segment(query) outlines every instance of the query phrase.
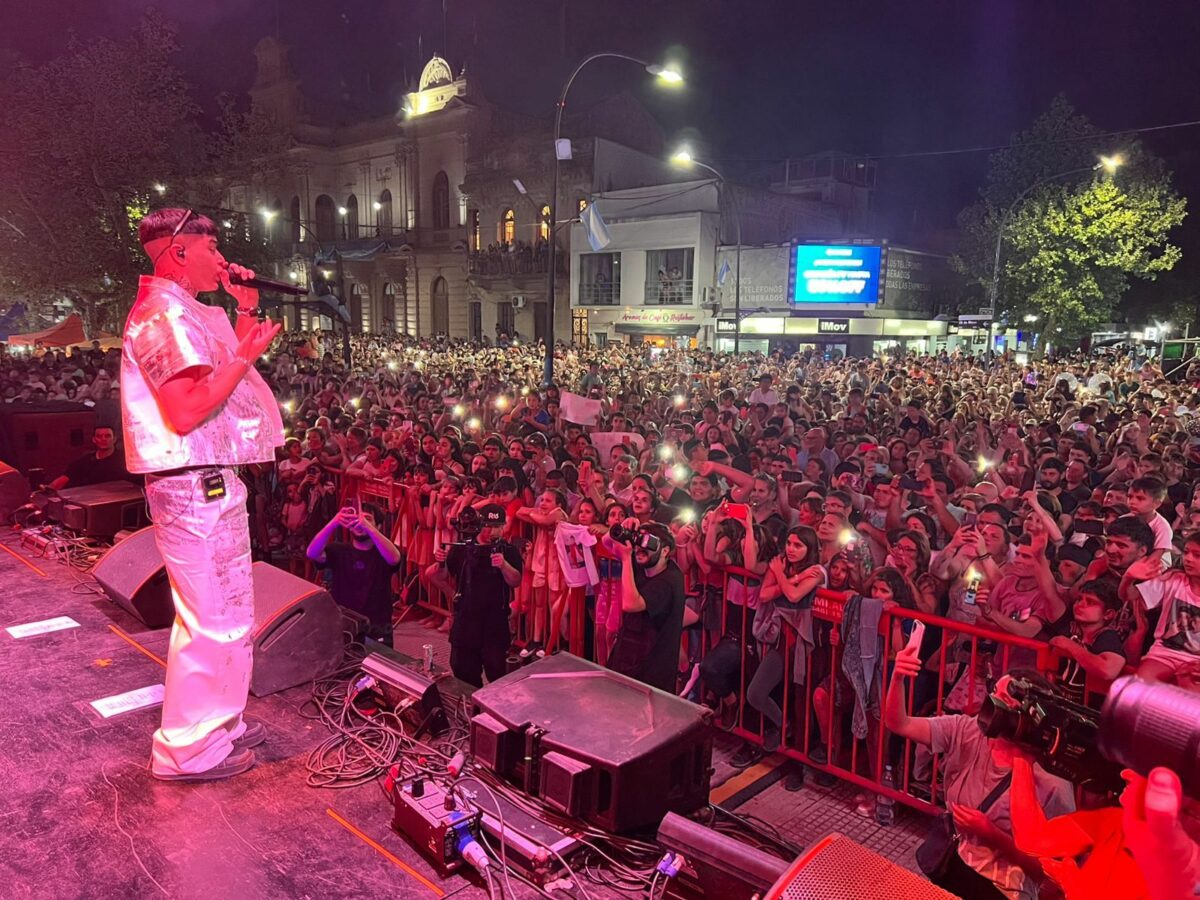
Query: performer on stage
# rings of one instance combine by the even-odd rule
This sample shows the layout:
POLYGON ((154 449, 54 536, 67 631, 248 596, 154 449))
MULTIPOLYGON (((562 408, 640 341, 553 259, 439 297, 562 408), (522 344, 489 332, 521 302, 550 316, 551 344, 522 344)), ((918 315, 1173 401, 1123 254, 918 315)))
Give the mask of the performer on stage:
POLYGON ((128 469, 146 476, 146 496, 158 546, 170 579, 176 612, 170 643, 161 726, 153 736, 152 773, 159 780, 212 781, 244 772, 255 764, 251 747, 264 739, 262 724, 243 718, 252 667, 253 590, 245 488, 237 473, 240 465, 273 461, 284 431, 275 398, 253 365, 281 328, 256 318, 258 291, 230 284, 230 273, 252 278, 253 272, 225 261, 218 248, 218 230, 214 222, 189 210, 169 208, 150 212, 139 224, 139 239, 153 264, 154 276, 143 276, 124 331, 120 389, 128 469), (221 285, 238 304, 236 332, 224 310, 199 303, 196 293, 216 290, 221 285))

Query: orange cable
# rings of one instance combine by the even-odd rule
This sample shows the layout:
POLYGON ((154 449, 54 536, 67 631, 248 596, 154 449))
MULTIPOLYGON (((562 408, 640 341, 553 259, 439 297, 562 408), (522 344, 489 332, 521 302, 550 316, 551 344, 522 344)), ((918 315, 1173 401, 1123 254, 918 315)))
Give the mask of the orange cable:
POLYGON ((327 808, 327 814, 353 834, 432 891, 438 898, 445 896, 445 892, 414 869, 367 835, 343 818, 331 808, 327 808))
POLYGON ((139 651, 162 666, 166 667, 166 661, 148 649, 130 635, 115 625, 109 624, 109 628, 119 637, 139 651))
POLYGON ((42 577, 48 577, 46 572, 22 555, 15 552, 2 542, 0 542, 0 548, 18 560, 23 563, 42 577))

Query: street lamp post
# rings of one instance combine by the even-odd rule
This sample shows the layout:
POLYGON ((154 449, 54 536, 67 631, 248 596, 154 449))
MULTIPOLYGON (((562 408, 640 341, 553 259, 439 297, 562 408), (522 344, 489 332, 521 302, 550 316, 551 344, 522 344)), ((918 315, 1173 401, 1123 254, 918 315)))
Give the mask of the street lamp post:
POLYGON ((549 205, 550 237, 547 250, 548 273, 546 335, 546 345, 543 380, 547 386, 553 382, 555 334, 556 280, 556 247, 555 232, 557 225, 557 202, 559 190, 561 156, 559 150, 562 116, 569 90, 577 76, 590 63, 601 58, 615 58, 634 62, 665 83, 676 85, 682 83, 682 77, 677 70, 659 65, 651 64, 632 56, 614 52, 598 52, 585 57, 574 69, 562 87, 557 103, 554 132, 554 159, 552 185, 549 205))
POLYGON ((998 297, 998 286, 1003 237, 1011 217, 1022 200, 1035 189, 1049 182, 1075 175, 1098 171, 1102 169, 1111 174, 1123 164, 1121 155, 1101 156, 1099 162, 1094 165, 1076 168, 1045 177, 1036 181, 1021 191, 1005 211, 998 227, 994 255, 993 270, 989 293, 989 340, 988 353, 990 358, 994 351, 992 344, 992 331, 998 297))
POLYGON ((682 148, 672 156, 672 162, 678 165, 701 168, 709 172, 717 179, 721 192, 728 197, 734 219, 736 243, 735 254, 735 312, 734 353, 736 357, 740 352, 740 337, 741 315, 740 270, 742 243, 742 228, 740 212, 735 191, 731 190, 728 182, 722 174, 715 168, 694 158, 688 150, 682 148))

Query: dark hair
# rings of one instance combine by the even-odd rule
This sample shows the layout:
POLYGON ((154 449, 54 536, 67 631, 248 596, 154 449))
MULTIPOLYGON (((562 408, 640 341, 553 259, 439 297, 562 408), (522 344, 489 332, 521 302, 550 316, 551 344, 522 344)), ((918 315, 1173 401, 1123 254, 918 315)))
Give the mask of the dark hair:
POLYGON ((807 526, 795 526, 787 531, 784 539, 779 548, 779 555, 784 558, 785 571, 789 576, 797 574, 799 570, 819 563, 820 556, 819 541, 814 530, 807 526), (786 539, 794 535, 797 536, 805 546, 806 550, 805 558, 798 566, 795 572, 791 570, 791 565, 787 560, 785 553, 786 539))
POLYGON ((1143 547, 1147 553, 1153 552, 1155 537, 1151 527, 1133 515, 1123 515, 1107 526, 1105 532, 1108 537, 1119 536, 1126 537, 1143 547))
POLYGON ((1096 596, 1101 602, 1106 611, 1118 611, 1122 605, 1116 579, 1109 577, 1105 577, 1087 581, 1082 584, 1078 590, 1079 595, 1090 593, 1096 596))
POLYGON ((1157 477, 1149 476, 1135 478, 1130 484, 1129 490, 1137 490, 1146 493, 1150 498, 1160 503, 1164 500, 1167 494, 1167 489, 1163 481, 1157 477))
POLYGON ((491 494, 497 494, 510 492, 517 493, 517 482, 513 477, 505 475, 497 478, 492 485, 491 490, 491 494))
POLYGON ((916 604, 911 589, 907 580, 900 571, 892 567, 883 567, 876 570, 867 578, 863 588, 864 593, 869 592, 869 588, 877 581, 884 581, 892 591, 893 599, 902 607, 908 609, 916 609, 916 604))
POLYGON ((143 247, 154 240, 170 237, 185 216, 189 216, 179 234, 202 235, 218 237, 219 233, 215 222, 207 217, 181 208, 162 208, 148 213, 140 222, 138 228, 138 238, 143 247))

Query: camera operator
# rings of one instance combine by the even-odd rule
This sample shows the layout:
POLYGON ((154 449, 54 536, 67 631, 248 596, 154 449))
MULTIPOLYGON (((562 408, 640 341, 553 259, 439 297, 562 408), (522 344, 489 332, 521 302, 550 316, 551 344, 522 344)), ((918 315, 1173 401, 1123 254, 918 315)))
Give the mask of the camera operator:
POLYGON ((313 538, 306 551, 307 557, 320 568, 329 568, 332 574, 331 593, 335 601, 341 606, 366 616, 370 622, 368 635, 391 646, 393 599, 391 581, 400 561, 399 551, 391 541, 376 529, 374 514, 348 506, 340 510, 313 538), (339 525, 350 531, 351 543, 329 541, 339 525))
POLYGON ((475 687, 482 687, 484 673, 490 683, 506 674, 506 658, 510 644, 509 615, 511 592, 521 581, 522 562, 520 554, 512 544, 499 538, 506 521, 504 506, 489 503, 477 511, 470 507, 463 509, 455 523, 460 542, 435 549, 435 562, 426 569, 426 577, 437 588, 454 597, 453 622, 450 633, 450 666, 456 678, 475 687))
POLYGON ((621 559, 621 624, 609 660, 610 668, 664 691, 674 693, 678 664, 685 600, 684 580, 680 569, 669 557, 676 544, 669 527, 655 523, 641 525, 636 518, 627 518, 604 538, 604 546, 621 559))
MULTIPOLYGON (((897 656, 885 702, 884 724, 892 733, 928 747, 934 754, 944 754, 945 796, 961 841, 949 850, 947 863, 941 872, 927 872, 934 883, 962 897, 1031 899, 1037 897, 1037 887, 1044 874, 1037 860, 1018 850, 1012 836, 1010 817, 1010 785, 1014 759, 1026 754, 1021 747, 1003 738, 987 738, 976 717, 959 715, 924 717, 908 716, 902 679, 918 676, 921 666, 916 647, 905 647, 897 656)), ((1036 793, 1042 809, 1051 817, 1074 811, 1072 785, 1037 766, 1033 769, 1036 793)), ((1002 692, 1008 680, 1002 677, 996 691, 1002 692)))

